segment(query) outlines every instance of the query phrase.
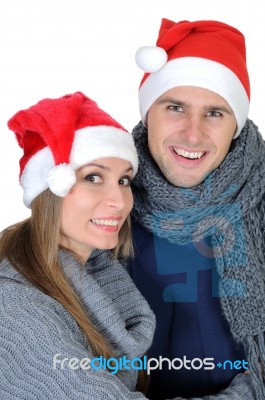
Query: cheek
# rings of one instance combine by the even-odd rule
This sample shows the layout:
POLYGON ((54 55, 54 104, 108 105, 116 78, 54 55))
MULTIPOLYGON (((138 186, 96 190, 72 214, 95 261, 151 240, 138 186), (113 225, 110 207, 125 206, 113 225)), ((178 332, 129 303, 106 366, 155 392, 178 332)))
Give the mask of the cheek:
POLYGON ((156 148, 158 143, 157 138, 158 125, 157 125, 155 120, 152 118, 149 119, 147 136, 148 146, 151 152, 156 148))
MULTIPOLYGON (((229 140, 228 140, 224 142, 225 141, 220 141, 219 145, 219 149, 220 149, 219 153, 221 157, 225 158, 225 157, 227 154, 231 146, 232 140, 231 138, 231 141, 229 137, 229 140)), ((218 145, 217 143, 217 147, 218 149, 218 145)))
POLYGON ((153 130, 148 131, 148 145, 150 153, 154 156, 156 154, 156 150, 159 148, 159 142, 157 136, 156 130, 155 129, 151 129, 153 130))
POLYGON ((160 120, 154 121, 153 120, 151 125, 148 129, 148 143, 149 149, 154 158, 156 158, 156 151, 160 152, 164 151, 164 146, 168 138, 170 138, 172 135, 176 130, 176 122, 172 123, 169 123, 169 121, 164 121, 160 119, 160 120))
POLYGON ((75 220, 75 214, 73 213, 73 209, 70 205, 68 200, 63 199, 61 211, 61 223, 60 228, 62 233, 67 234, 69 229, 69 226, 71 226, 72 221, 75 220))
POLYGON ((62 226, 67 226, 74 223, 78 221, 82 215, 87 210, 88 206, 87 202, 85 202, 81 195, 77 197, 67 197, 63 199, 62 206, 62 226))
POLYGON ((222 162, 223 162, 227 155, 228 154, 231 143, 215 143, 216 151, 214 158, 214 165, 216 169, 222 162))
POLYGON ((124 199, 124 204, 125 202, 126 208, 125 213, 127 214, 126 217, 126 219, 128 215, 131 211, 133 206, 133 196, 131 191, 131 189, 127 195, 126 195, 124 199))

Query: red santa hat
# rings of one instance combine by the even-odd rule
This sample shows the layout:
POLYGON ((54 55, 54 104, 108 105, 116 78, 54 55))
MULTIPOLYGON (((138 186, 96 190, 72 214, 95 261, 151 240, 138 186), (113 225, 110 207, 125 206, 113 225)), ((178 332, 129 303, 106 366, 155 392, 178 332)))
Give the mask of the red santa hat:
POLYGON ((249 112, 250 92, 250 86, 246 63, 245 39, 242 33, 233 27, 218 21, 197 21, 193 22, 183 21, 177 23, 163 18, 156 45, 140 47, 136 54, 136 64, 146 72, 140 84, 139 97, 140 111, 143 123, 145 123, 148 110, 158 97, 172 88, 180 86, 195 86, 207 89, 216 93, 225 99, 230 106, 235 116, 237 123, 237 130, 234 137, 238 137, 246 121, 249 112))
POLYGON ((61 197, 65 196, 76 181, 75 170, 84 165, 96 159, 107 157, 116 157, 129 161, 133 168, 133 174, 136 174, 138 166, 138 159, 132 136, 116 121, 109 115, 98 107, 96 103, 80 92, 68 95, 56 99, 44 99, 28 109, 17 112, 8 122, 8 127, 15 132, 16 137, 24 153, 20 161, 20 183, 24 191, 24 204, 29 208, 33 199, 48 188, 55 194, 61 197))

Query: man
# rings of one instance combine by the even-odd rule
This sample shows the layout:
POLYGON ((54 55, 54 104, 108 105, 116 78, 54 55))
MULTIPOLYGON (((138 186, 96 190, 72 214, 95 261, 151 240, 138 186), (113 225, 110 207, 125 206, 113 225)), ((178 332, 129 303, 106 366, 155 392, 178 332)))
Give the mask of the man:
POLYGON ((154 358, 148 395, 150 399, 180 398, 229 399, 265 399, 264 379, 265 357, 265 254, 264 242, 265 216, 265 144, 257 128, 248 118, 250 90, 246 61, 244 36, 235 28, 217 21, 175 22, 163 18, 156 47, 142 47, 136 54, 136 62, 145 72, 139 91, 140 109, 142 120, 133 131, 140 160, 139 172, 132 184, 135 200, 135 204, 132 216, 135 247, 135 256, 131 263, 131 273, 135 283, 148 300, 157 317, 157 328, 153 344, 148 355, 154 358))

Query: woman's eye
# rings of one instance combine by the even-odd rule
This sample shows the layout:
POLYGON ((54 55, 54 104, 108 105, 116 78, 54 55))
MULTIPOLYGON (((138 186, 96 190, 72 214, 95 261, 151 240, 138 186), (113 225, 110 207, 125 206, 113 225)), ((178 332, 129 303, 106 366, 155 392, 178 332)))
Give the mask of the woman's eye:
POLYGON ((94 183, 100 183, 102 182, 102 178, 98 175, 92 174, 88 175, 85 178, 86 181, 94 183))
POLYGON ((124 177, 119 180, 119 184, 125 186, 130 186, 131 180, 131 178, 129 177, 124 177))

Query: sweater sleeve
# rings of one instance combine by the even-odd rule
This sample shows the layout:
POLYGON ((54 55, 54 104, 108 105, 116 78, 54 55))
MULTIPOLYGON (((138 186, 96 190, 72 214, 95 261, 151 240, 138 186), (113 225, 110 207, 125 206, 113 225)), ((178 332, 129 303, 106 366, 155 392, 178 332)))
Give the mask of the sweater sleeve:
POLYGON ((7 400, 15 399, 20 400, 48 400, 63 400, 67 399, 74 400, 118 400, 135 400, 146 399, 140 392, 131 392, 117 376, 106 370, 102 369, 98 370, 80 368, 80 362, 93 358, 91 351, 85 344, 83 336, 74 321, 62 306, 49 297, 34 289, 18 283, 9 283, 1 288, 0 300, 0 362, 1 368, 0 391, 0 398, 7 400), (60 313, 56 308, 61 306, 60 313))

